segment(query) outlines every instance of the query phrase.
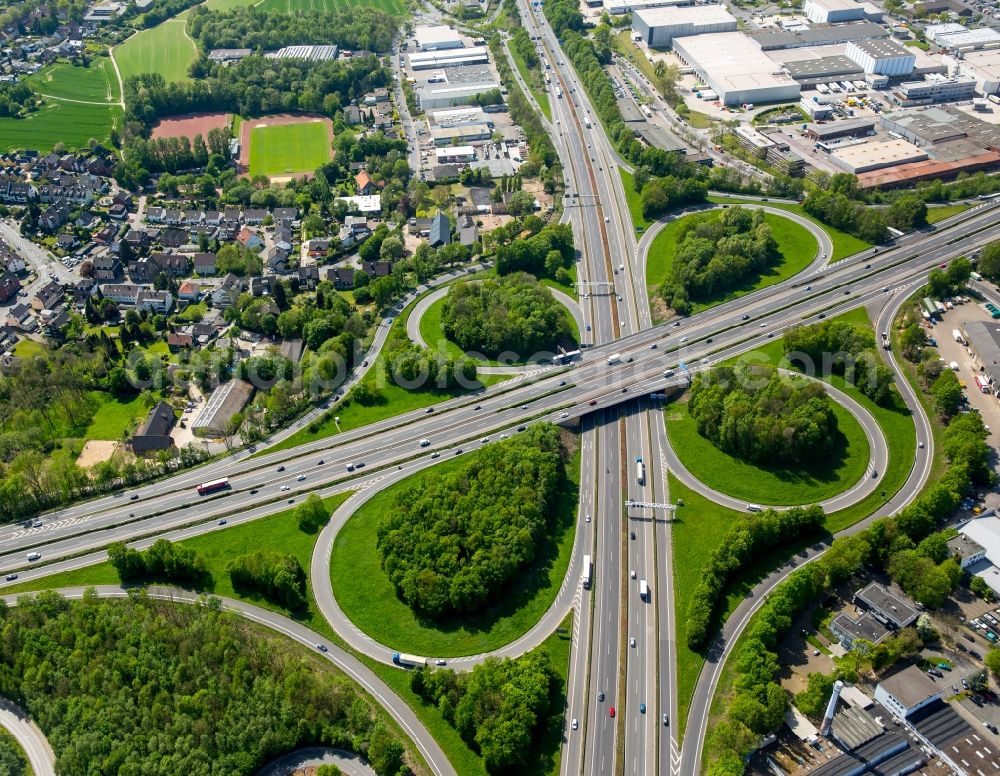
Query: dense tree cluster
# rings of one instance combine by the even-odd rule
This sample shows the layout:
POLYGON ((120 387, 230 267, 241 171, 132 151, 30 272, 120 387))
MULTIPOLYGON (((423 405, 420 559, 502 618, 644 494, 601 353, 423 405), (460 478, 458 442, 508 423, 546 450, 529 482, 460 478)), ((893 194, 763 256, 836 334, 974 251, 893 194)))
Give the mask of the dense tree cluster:
MULTIPOLYGON (((404 330, 392 333, 382 349, 390 378, 398 385, 406 387, 410 390, 447 390, 459 387, 467 387, 475 383, 477 376, 476 362, 464 356, 455 357, 436 352, 413 343, 406 335, 404 330)), ((374 402, 367 402, 359 390, 367 383, 357 385, 352 393, 361 404, 381 402, 381 398, 376 395, 374 402)))
POLYGON ((167 83, 159 73, 143 74, 125 81, 126 124, 127 136, 141 135, 152 126, 159 117, 191 112, 226 111, 249 117, 284 111, 303 111, 323 114, 332 118, 347 104, 371 90, 389 84, 389 73, 374 56, 359 56, 348 59, 318 62, 290 59, 267 59, 258 54, 226 66, 208 64, 195 80, 167 83))
POLYGON ((549 715, 559 704, 557 693, 558 678, 545 653, 532 652, 516 660, 489 658, 469 672, 459 673, 446 669, 421 669, 411 675, 411 687, 418 696, 437 707, 470 747, 479 752, 489 773, 506 773, 525 772, 531 762, 531 754, 549 715))
POLYGON ((290 554, 273 551, 260 550, 256 552, 237 556, 227 563, 226 570, 235 589, 258 592, 268 601, 292 610, 300 609, 306 605, 306 574, 297 558, 290 554))
POLYGON ((919 228, 927 225, 927 206, 925 201, 916 195, 908 195, 895 200, 886 210, 885 218, 887 225, 904 232, 919 228))
MULTIPOLYGON (((159 0, 144 12, 137 16, 134 23, 139 27, 144 29, 153 27, 165 20, 173 17, 190 7, 197 4, 200 0, 159 0)), ((126 7, 126 14, 133 10, 138 11, 136 6, 126 7)))
POLYGON ((321 498, 313 492, 294 509, 293 516, 299 529, 305 533, 313 534, 318 532, 328 521, 329 515, 321 498))
POLYGON ((977 265, 978 272, 985 277, 991 280, 996 280, 1000 279, 1000 239, 989 243, 982 248, 977 265))
POLYGON ((555 347, 572 336, 564 308, 553 296, 550 290, 530 275, 517 273, 496 279, 452 285, 444 303, 441 320, 444 334, 466 351, 477 351, 493 358, 504 352, 513 352, 524 358, 541 351, 555 352, 555 347))
POLYGON ((870 243, 882 243, 889 237, 884 216, 877 209, 866 207, 858 201, 860 197, 857 187, 857 177, 846 173, 837 173, 830 177, 825 188, 816 187, 806 198, 802 205, 807 213, 834 227, 857 237, 870 243))
MULTIPOLYGON (((989 449, 979 442, 986 437, 980 416, 969 413, 945 441, 948 466, 940 480, 894 516, 878 520, 859 533, 837 539, 822 557, 791 574, 786 581, 774 589, 752 620, 731 659, 736 675, 732 678, 733 695, 727 699, 725 717, 713 729, 711 750, 714 754, 707 771, 710 776, 740 776, 744 771, 744 757, 757 746, 760 736, 774 731, 781 723, 781 715, 768 713, 771 699, 781 690, 778 680, 781 670, 775 650, 797 616, 866 566, 895 570, 916 594, 935 600, 943 587, 952 585, 954 577, 947 558, 942 560, 941 539, 927 541, 939 523, 950 516, 968 490, 976 472, 993 479, 989 466, 989 449), (915 573, 932 574, 931 585, 915 578, 915 573)), ((860 665, 886 666, 899 655, 910 654, 919 648, 919 637, 908 628, 892 639, 851 652, 840 666, 859 670, 860 665)))
POLYGON ((50 592, 20 599, 16 608, 0 607, 5 638, 0 646, 0 693, 23 705, 54 747, 57 772, 71 776, 110 772, 165 776, 180 774, 252 775, 273 758, 303 745, 327 745, 365 754, 382 775, 408 776, 410 755, 391 731, 385 714, 342 675, 320 668, 287 641, 271 637, 221 611, 219 605, 179 606, 135 595, 124 601, 100 600, 91 595, 72 603, 50 592))
POLYGON ((165 539, 158 539, 149 549, 141 551, 126 547, 122 542, 111 543, 108 548, 109 560, 123 582, 158 581, 186 584, 196 584, 204 580, 207 574, 207 564, 204 558, 189 547, 171 542, 165 539))
POLYGON ((773 367, 761 365, 744 365, 737 367, 719 367, 693 379, 688 410, 696 422, 699 433, 725 452, 748 461, 773 465, 800 465, 828 454, 838 433, 837 422, 824 386, 819 381, 785 378, 773 367))
POLYGON ((23 751, 15 739, 4 730, 0 735, 0 772, 8 776, 26 776, 30 773, 27 760, 23 751))
MULTIPOLYGON (((218 169, 230 159, 229 141, 230 135, 226 129, 214 128, 207 133, 207 139, 198 134, 194 136, 193 140, 187 137, 172 137, 148 139, 136 137, 129 144, 130 161, 152 172, 165 171, 173 173, 182 170, 189 170, 208 166, 210 161, 214 157, 213 167, 218 169)), ((164 176, 168 179, 159 182, 160 190, 172 193, 177 191, 177 180, 169 176, 164 176)), ((209 196, 214 196, 215 186, 213 181, 209 196)))
POLYGON ((393 510, 378 524, 376 541, 382 565, 400 597, 419 614, 434 618, 477 611, 499 599, 514 577, 532 561, 545 538, 557 494, 566 476, 557 429, 547 425, 534 427, 510 440, 486 446, 472 455, 460 469, 444 475, 430 473, 396 497, 393 510))
MULTIPOLYGON (((524 238, 512 229, 503 228, 491 237, 499 243, 496 252, 496 269, 498 274, 505 275, 517 272, 525 272, 538 277, 555 277, 559 269, 572 265, 574 257, 574 248, 572 228, 570 224, 552 224, 539 227, 530 237, 524 238)), ((533 225, 543 224, 541 219, 530 219, 533 225)), ((528 226, 529 219, 524 219, 521 225, 528 226)))
POLYGON ((0 83, 0 117, 15 117, 20 115, 30 108, 35 96, 33 90, 24 81, 13 83, 0 83))
POLYGON ((690 600, 687 615, 688 630, 687 637, 688 648, 695 650, 702 648, 711 634, 709 629, 716 608, 727 592, 728 585, 736 575, 749 564, 775 550, 793 545, 798 541, 821 530, 825 515, 818 505, 807 507, 796 507, 783 511, 767 510, 743 516, 728 529, 704 565, 699 583, 690 600))
POLYGON ((673 209, 684 205, 705 202, 708 191, 708 185, 705 181, 692 177, 677 177, 673 175, 649 179, 641 189, 641 199, 643 216, 648 219, 654 219, 673 209))
POLYGON ((893 400, 892 385, 894 378, 894 372, 881 361, 875 351, 875 339, 871 326, 839 320, 832 320, 813 325, 797 327, 786 332, 783 341, 785 354, 794 365, 810 362, 805 365, 819 376, 834 374, 841 375, 871 400, 880 405, 888 404, 893 400))
POLYGON ((379 53, 388 52, 398 29, 398 18, 370 7, 361 6, 328 11, 300 11, 294 14, 281 11, 264 12, 255 6, 238 7, 228 11, 213 12, 202 6, 193 13, 188 24, 188 34, 198 43, 201 50, 207 52, 217 48, 249 48, 258 53, 293 45, 336 44, 342 49, 368 51, 379 53))
MULTIPOLYGON (((780 260, 782 255, 761 210, 750 211, 736 206, 724 211, 716 218, 690 219, 682 223, 677 233, 671 271, 659 290, 667 305, 682 315, 690 314, 692 300, 705 300, 738 287, 780 260)), ((650 181, 643 190, 644 194, 656 182, 650 181)))

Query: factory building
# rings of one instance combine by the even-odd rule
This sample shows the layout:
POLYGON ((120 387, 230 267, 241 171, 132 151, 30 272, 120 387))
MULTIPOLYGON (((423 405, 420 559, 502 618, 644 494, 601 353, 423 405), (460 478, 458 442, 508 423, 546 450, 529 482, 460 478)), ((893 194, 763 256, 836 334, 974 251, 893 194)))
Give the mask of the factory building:
POLYGON ((499 88, 499 83, 483 81, 475 83, 468 83, 450 84, 446 82, 440 83, 426 83, 418 86, 415 90, 421 108, 425 111, 441 108, 471 104, 475 96, 499 88))
POLYGON ((915 145, 905 140, 890 140, 888 141, 858 144, 836 149, 830 155, 830 160, 850 174, 858 174, 870 171, 928 159, 927 153, 915 145))
POLYGON ((967 77, 948 78, 939 74, 929 74, 925 80, 902 82, 888 94, 888 98, 893 102, 903 107, 909 107, 943 102, 969 100, 974 96, 976 88, 976 79, 967 77))
POLYGON ((864 8, 858 3, 853 0, 805 0, 804 11, 808 19, 815 23, 822 24, 863 20, 865 16, 864 8))
POLYGON ((898 718, 903 719, 942 698, 942 690, 918 666, 911 666, 881 681, 876 687, 875 700, 898 718))
POLYGON ((620 15, 643 9, 657 8, 675 6, 689 6, 694 4, 693 0, 603 0, 604 9, 611 15, 620 15))
POLYGON ((482 124, 465 125, 453 127, 434 127, 430 132, 433 145, 438 146, 448 146, 455 142, 463 144, 487 140, 492 136, 492 130, 484 123, 482 124))
MULTIPOLYGON (((933 41, 938 45, 953 52, 968 52, 986 48, 995 48, 1000 45, 1000 32, 992 28, 984 27, 970 30, 963 27, 964 29, 938 33, 933 41)), ((960 27, 963 25, 954 25, 960 27)))
POLYGON ((807 113, 813 121, 833 118, 833 110, 832 106, 803 98, 800 102, 800 109, 807 113))
POLYGON ((434 51, 446 49, 464 48, 464 43, 458 32, 446 25, 436 25, 434 26, 419 26, 415 28, 413 34, 419 51, 434 51))
POLYGON ((862 137, 875 133, 875 119, 862 119, 842 121, 822 125, 814 124, 807 125, 806 132, 807 137, 819 141, 827 141, 843 137, 862 137))
POLYGON ((869 22, 861 22, 853 24, 826 25, 794 30, 786 29, 782 30, 770 28, 750 31, 746 34, 755 41, 763 51, 845 44, 854 41, 888 38, 889 34, 882 26, 869 22))
POLYGON ((674 50, 719 96, 720 101, 727 105, 798 101, 801 87, 776 63, 766 56, 750 38, 737 31, 678 38, 673 43, 674 50))
POLYGON ((845 52, 848 57, 858 63, 865 73, 873 73, 890 77, 901 77, 909 75, 913 72, 916 59, 914 54, 909 51, 903 46, 891 40, 872 40, 852 41, 848 43, 845 52))
POLYGON ((417 52, 409 55, 409 62, 411 70, 416 71, 474 64, 486 64, 488 60, 488 50, 482 47, 468 49, 449 49, 438 51, 417 52))
POLYGON ((991 95, 1000 93, 1000 49, 979 51, 964 54, 961 66, 962 73, 976 80, 976 91, 984 95, 991 95))
POLYGON ((721 4, 687 7, 667 7, 635 10, 632 15, 632 29, 636 36, 640 36, 647 45, 654 48, 666 48, 670 46, 674 38, 695 35, 737 31, 737 21, 721 4))
POLYGON ((438 164, 461 163, 466 163, 474 161, 476 157, 475 149, 471 146, 453 146, 451 147, 439 148, 435 150, 436 159, 438 164))
POLYGON ((485 112, 480 107, 470 107, 436 111, 431 114, 434 125, 438 127, 455 127, 467 125, 485 124, 492 126, 491 122, 486 116, 485 112))
POLYGON ((954 22, 930 24, 925 26, 924 31, 925 38, 933 43, 938 44, 938 37, 960 32, 964 32, 968 30, 966 26, 962 24, 954 22))

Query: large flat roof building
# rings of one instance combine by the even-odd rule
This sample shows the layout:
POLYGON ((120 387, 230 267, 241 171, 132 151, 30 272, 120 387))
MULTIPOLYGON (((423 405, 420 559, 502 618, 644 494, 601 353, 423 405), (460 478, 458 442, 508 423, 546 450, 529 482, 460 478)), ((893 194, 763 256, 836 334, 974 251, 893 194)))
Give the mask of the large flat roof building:
POLYGON ((908 107, 932 104, 938 102, 962 101, 971 99, 975 93, 976 83, 975 78, 965 77, 948 78, 939 74, 930 74, 923 80, 902 82, 887 95, 891 101, 903 107, 908 107))
POLYGON ((432 51, 446 49, 464 48, 464 43, 459 33, 452 28, 444 25, 436 25, 432 26, 419 26, 414 29, 413 35, 420 51, 432 51))
POLYGON ((668 48, 674 38, 683 36, 736 31, 738 21, 720 4, 685 7, 666 7, 635 10, 632 15, 632 28, 635 34, 641 36, 648 46, 656 48, 668 48))
MULTIPOLYGON (((975 560, 966 563, 962 553, 958 552, 949 544, 949 549, 963 559, 962 567, 971 575, 980 577, 995 591, 1000 590, 1000 571, 997 564, 1000 563, 1000 519, 995 514, 971 519, 959 528, 960 534, 968 543, 970 550, 969 557, 975 557, 975 560)), ((967 331, 971 344, 974 333, 967 331)), ((966 324, 967 330, 970 324, 966 324)))
POLYGON ((675 6, 683 6, 694 5, 693 0, 603 0, 604 9, 611 15, 620 15, 642 9, 675 6))
POLYGON ((976 80, 976 89, 980 94, 987 95, 1000 93, 1000 48, 966 53, 960 64, 962 72, 976 80))
POLYGON ((871 22, 860 22, 852 24, 830 25, 820 25, 799 30, 785 30, 770 28, 751 31, 747 33, 764 51, 804 47, 811 47, 842 44, 853 41, 886 38, 890 35, 882 26, 871 22))
POLYGON ((923 160, 928 157, 926 152, 908 141, 899 139, 880 142, 863 143, 836 149, 830 155, 831 161, 849 173, 856 174, 923 160))
POLYGON ((962 52, 973 51, 985 48, 994 48, 1000 45, 1000 32, 990 27, 983 27, 975 29, 939 34, 934 42, 941 46, 955 52, 962 52))
POLYGON ((220 385, 214 389, 198 417, 192 425, 192 432, 198 436, 221 437, 228 433, 229 422, 236 413, 241 411, 252 395, 254 388, 250 383, 239 379, 234 379, 220 385))
POLYGON ((804 11, 808 19, 816 23, 828 23, 854 21, 865 19, 864 7, 853 0, 805 0, 804 11))
POLYGON ((409 63, 412 70, 417 71, 474 64, 484 64, 489 61, 487 48, 482 47, 468 49, 462 48, 416 52, 409 55, 409 63))
POLYGON ((719 96, 720 101, 727 105, 797 101, 800 95, 800 86, 759 48, 749 37, 738 32, 724 32, 680 38, 674 41, 674 51, 704 79, 719 96))
POLYGON ((920 612, 914 605, 900 595, 894 594, 880 584, 873 582, 866 587, 856 593, 854 597, 855 603, 862 605, 875 616, 885 623, 898 628, 905 627, 915 622, 920 612))
POLYGON ((426 111, 447 107, 466 105, 470 104, 475 96, 499 88, 499 84, 495 81, 483 80, 478 82, 453 84, 445 82, 428 82, 417 86, 415 90, 421 108, 426 111))
POLYGON ((881 681, 876 687, 875 700, 896 716, 902 719, 941 698, 941 690, 918 666, 911 666, 881 681))
POLYGON ((1000 128, 952 106, 932 106, 909 111, 901 111, 881 115, 880 121, 883 128, 901 135, 912 142, 922 145, 937 145, 967 138, 982 149, 1000 150, 1000 128))
POLYGON ((872 73, 894 77, 906 76, 913 72, 916 59, 915 55, 905 47, 892 40, 869 39, 849 42, 845 50, 846 55, 858 63, 866 73, 872 73))

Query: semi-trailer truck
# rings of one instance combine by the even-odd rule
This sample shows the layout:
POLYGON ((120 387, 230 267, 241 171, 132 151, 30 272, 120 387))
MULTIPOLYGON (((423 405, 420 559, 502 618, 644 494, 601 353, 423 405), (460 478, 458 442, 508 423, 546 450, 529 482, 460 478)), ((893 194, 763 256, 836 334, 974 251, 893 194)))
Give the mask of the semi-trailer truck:
POLYGON ((622 358, 620 353, 615 353, 608 356, 607 360, 607 364, 610 366, 621 362, 621 358, 622 358))
POLYGON ((583 569, 581 578, 583 587, 585 589, 589 589, 591 584, 592 568, 591 555, 584 555, 583 562, 583 569))
POLYGON ((642 456, 636 456, 636 480, 639 485, 644 485, 645 477, 645 469, 643 460, 642 456))
POLYGON ((392 661, 397 665, 408 667, 418 667, 425 666, 429 663, 427 658, 404 653, 394 652, 392 656, 392 661))
POLYGON ((649 588, 646 580, 642 579, 639 583, 639 590, 640 598, 644 601, 649 601, 649 588))

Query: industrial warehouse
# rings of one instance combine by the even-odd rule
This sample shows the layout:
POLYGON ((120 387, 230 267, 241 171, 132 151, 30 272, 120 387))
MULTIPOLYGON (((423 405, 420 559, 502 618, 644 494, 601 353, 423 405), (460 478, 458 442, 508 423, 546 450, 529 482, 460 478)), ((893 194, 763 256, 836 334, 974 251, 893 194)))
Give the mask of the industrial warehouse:
POLYGON ((845 0, 806 0, 799 14, 738 20, 738 11, 718 3, 699 4, 670 0, 605 0, 605 11, 631 10, 632 39, 652 61, 676 65, 688 107, 718 120, 734 120, 733 136, 748 152, 789 175, 848 172, 858 176, 861 187, 899 187, 1000 168, 1000 31, 965 20, 961 23, 934 14, 921 29, 885 21, 877 5, 845 0), (754 118, 766 111, 764 124, 754 118))

